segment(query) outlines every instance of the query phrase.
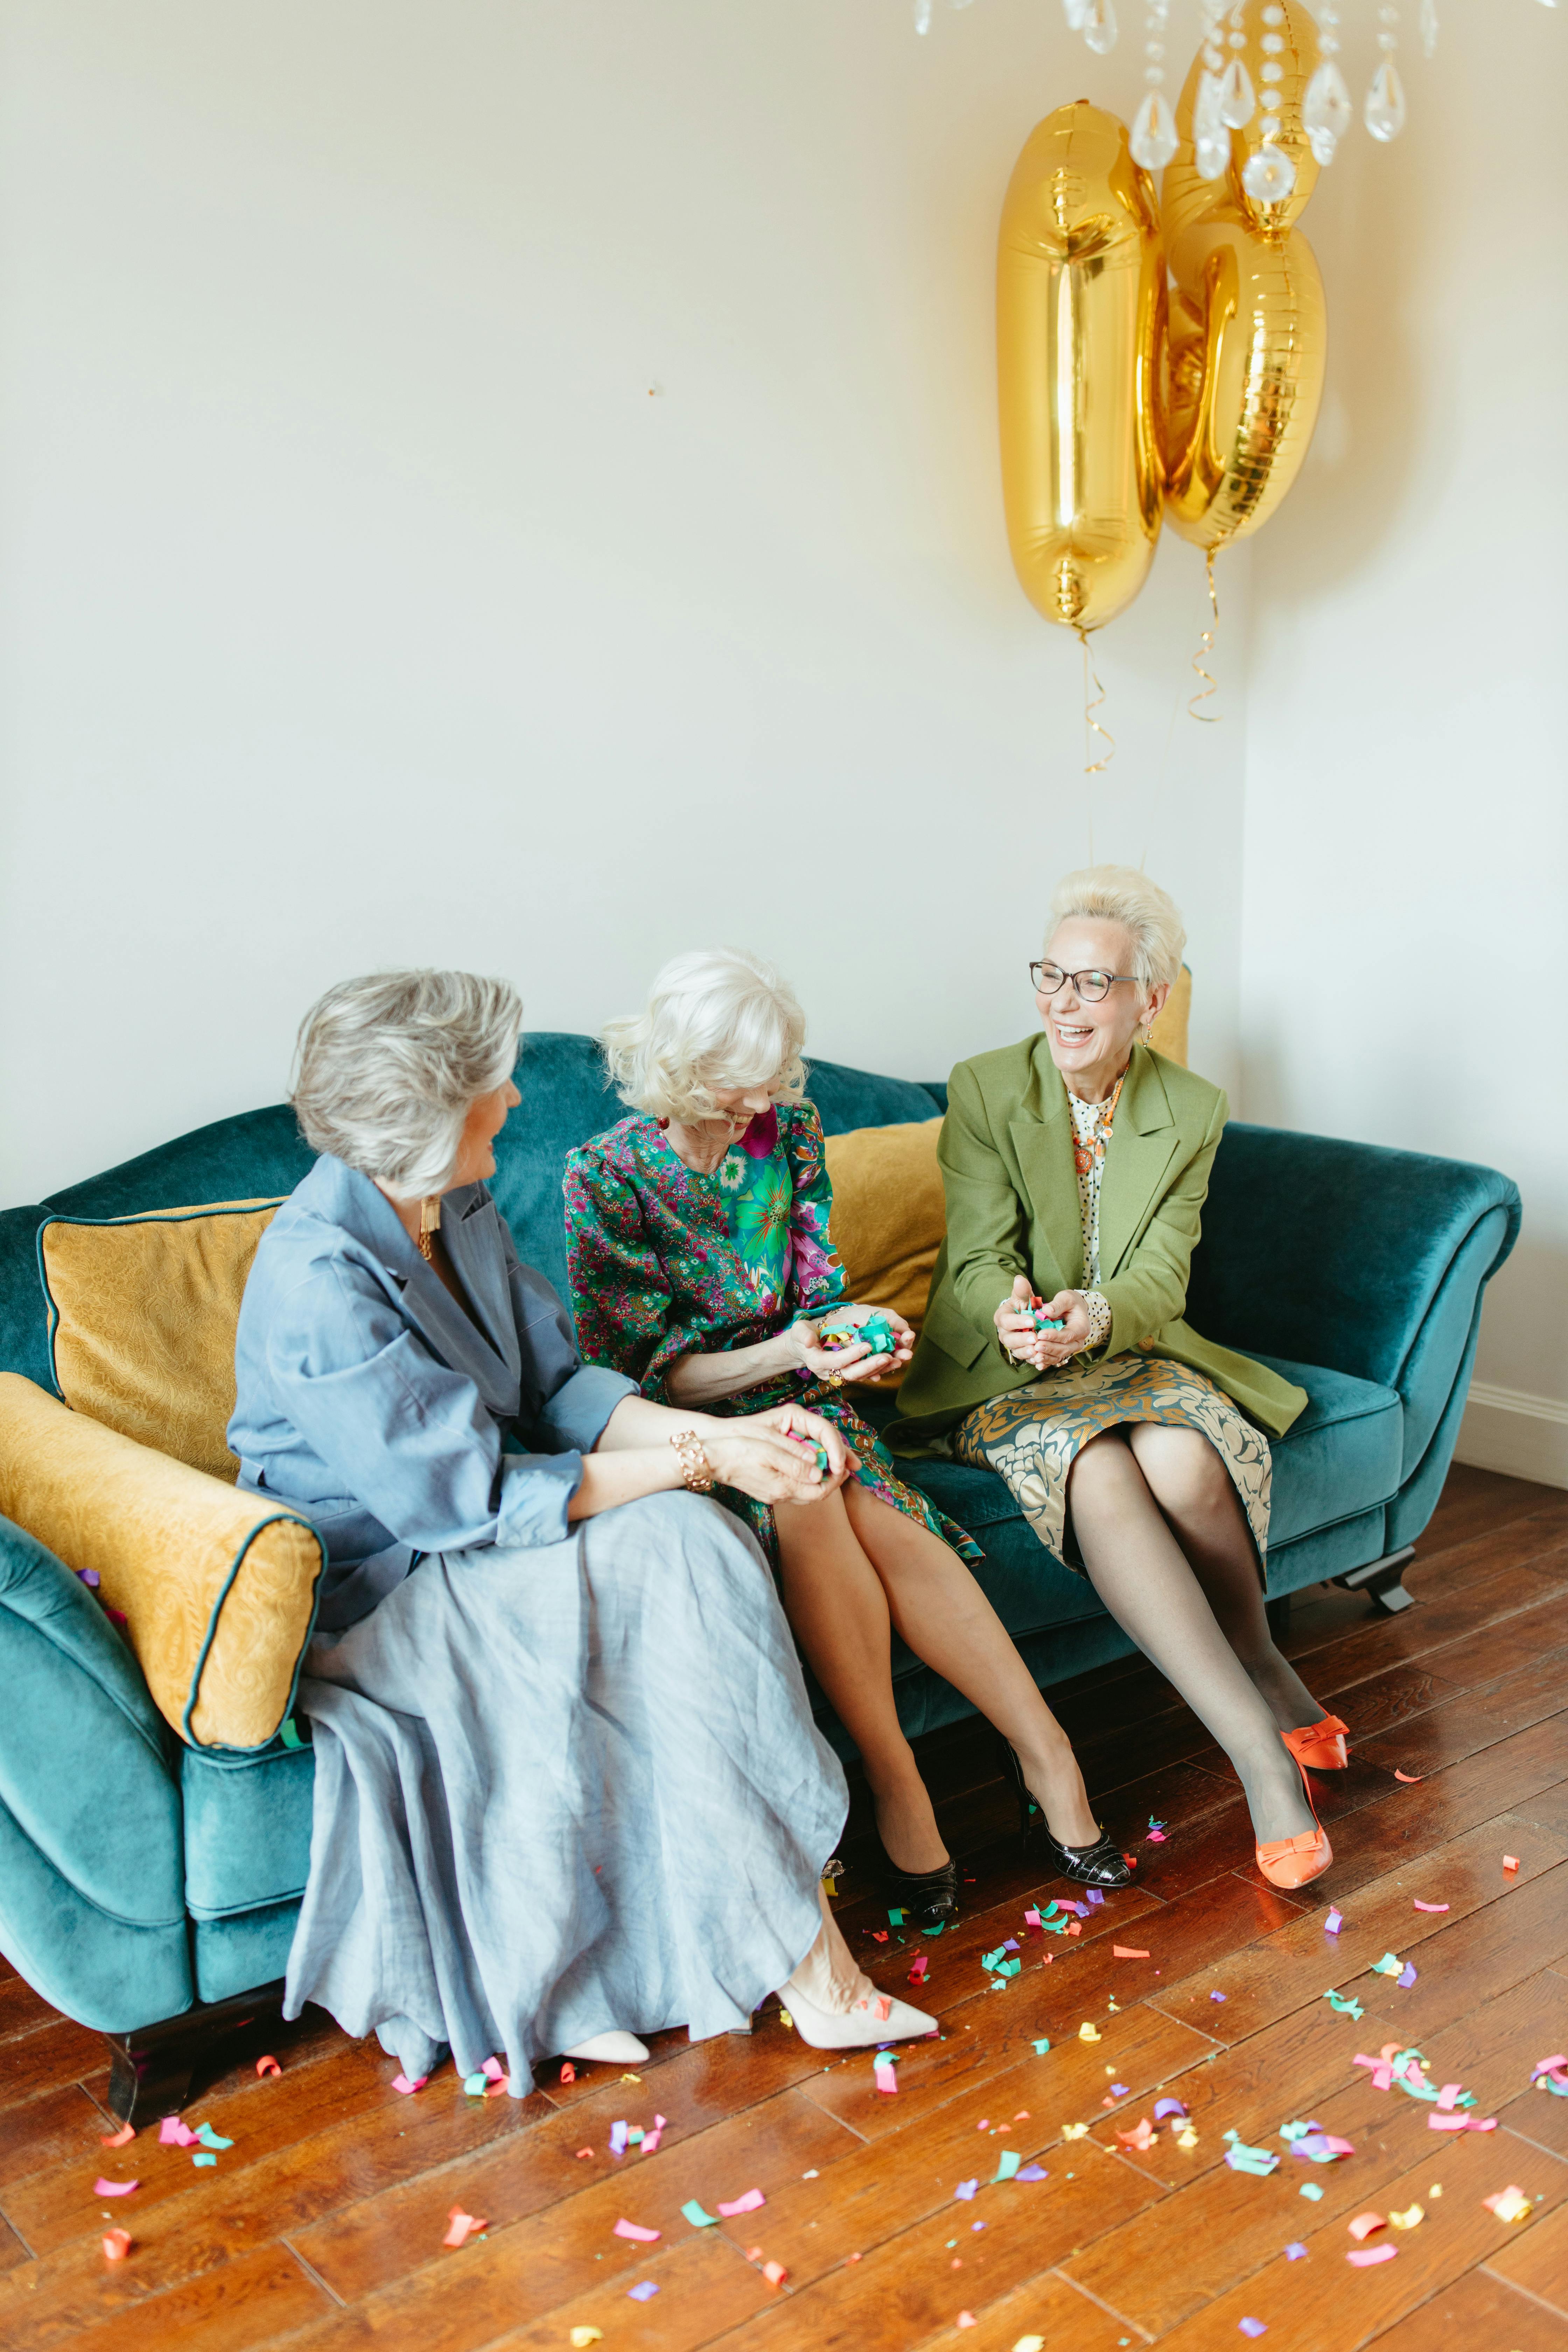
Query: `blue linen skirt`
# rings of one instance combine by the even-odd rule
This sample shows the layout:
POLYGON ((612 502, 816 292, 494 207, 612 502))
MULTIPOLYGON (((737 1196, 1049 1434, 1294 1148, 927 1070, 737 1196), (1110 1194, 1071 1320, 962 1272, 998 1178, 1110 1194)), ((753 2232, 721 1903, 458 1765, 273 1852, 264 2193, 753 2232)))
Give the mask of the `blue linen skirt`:
POLYGON ((352 1629, 312 1643, 298 1703, 312 1724, 316 1762, 310 1873, 289 1960, 285 2015, 314 2000, 356 2037, 374 2030, 411 2077, 428 2074, 448 2048, 464 2074, 501 2057, 515 2097, 527 2095, 537 2062, 612 2028, 645 2033, 685 2024, 695 2039, 740 2027, 808 1952, 821 1927, 817 1885, 848 1809, 843 1769, 814 1725, 795 1649, 758 1544, 720 1505, 686 1494, 651 1496, 584 1520, 559 1545, 434 1554, 352 1629))

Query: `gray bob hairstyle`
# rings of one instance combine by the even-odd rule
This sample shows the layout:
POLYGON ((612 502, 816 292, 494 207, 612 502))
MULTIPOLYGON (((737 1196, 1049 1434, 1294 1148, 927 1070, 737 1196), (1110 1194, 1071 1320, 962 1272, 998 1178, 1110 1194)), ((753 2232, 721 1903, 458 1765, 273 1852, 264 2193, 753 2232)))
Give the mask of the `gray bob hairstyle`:
POLYGON ((509 982, 458 971, 410 969, 346 981, 329 990, 308 1013, 300 1031, 291 1097, 306 1142, 381 1183, 397 1200, 411 1201, 439 1193, 449 1184, 467 1115, 475 1099, 500 1087, 513 1073, 522 1020, 521 1000, 509 982))
POLYGON ((1126 930, 1131 941, 1135 976, 1142 987, 1174 983, 1180 973, 1186 936, 1180 912, 1168 894, 1137 869, 1115 865, 1101 865, 1072 872, 1058 884, 1050 902, 1053 932, 1058 923, 1075 918, 1113 922, 1126 930))
POLYGON ((658 971, 645 1013, 607 1023, 601 1035, 609 1076, 627 1105, 659 1118, 686 1121, 711 1118, 718 1108, 712 1090, 766 1087, 775 1100, 799 1101, 804 1089, 805 1015, 792 991, 771 966, 742 950, 698 950, 676 956, 658 971))

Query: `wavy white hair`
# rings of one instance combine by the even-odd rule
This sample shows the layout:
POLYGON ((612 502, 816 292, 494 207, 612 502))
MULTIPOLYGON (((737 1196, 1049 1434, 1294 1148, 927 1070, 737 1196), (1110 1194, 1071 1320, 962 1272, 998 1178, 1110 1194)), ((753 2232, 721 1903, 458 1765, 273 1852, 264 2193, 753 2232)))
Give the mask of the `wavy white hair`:
POLYGON ((799 1101, 804 1090, 805 1015, 792 991, 770 965, 743 950, 695 950, 674 957, 657 975, 645 1013, 606 1023, 601 1036, 609 1076, 629 1107, 684 1123, 711 1118, 718 1111, 713 1090, 766 1087, 775 1100, 799 1101))
POLYGON ((500 1087, 513 1073, 522 1021, 521 1001, 509 982, 462 972, 425 969, 386 972, 348 981, 331 988, 307 1013, 300 1031, 290 1097, 306 1142, 381 1183, 398 1200, 411 1201, 440 1192, 449 1185, 467 1115, 475 1099, 500 1087))
POLYGON ((1144 989, 1160 983, 1173 984, 1180 973, 1186 936, 1181 913, 1168 894, 1139 870, 1114 865, 1100 865, 1069 873, 1058 886, 1050 900, 1051 934, 1060 922, 1075 918, 1114 922, 1126 930, 1131 941, 1136 978, 1144 989))

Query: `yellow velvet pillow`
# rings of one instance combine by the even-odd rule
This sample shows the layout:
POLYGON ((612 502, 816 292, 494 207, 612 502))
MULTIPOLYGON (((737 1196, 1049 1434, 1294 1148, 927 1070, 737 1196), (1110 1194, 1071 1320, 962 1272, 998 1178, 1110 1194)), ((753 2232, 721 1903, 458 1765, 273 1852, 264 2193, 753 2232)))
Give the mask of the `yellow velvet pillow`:
POLYGON ((105 1221, 50 1218, 39 1231, 40 1267, 47 1299, 54 1381, 68 1404, 115 1432, 232 1484, 239 1473, 225 1435, 235 1405, 235 1339, 241 1298, 258 1243, 279 1202, 275 1199, 210 1204, 105 1221))
POLYGON ((95 1570, 102 1600, 125 1616, 128 1638, 159 1709, 184 1739, 199 1747, 245 1748, 274 1738, 291 1706, 297 1669, 310 1632, 323 1552, 320 1538, 306 1521, 108 1429, 14 1373, 0 1373, 0 1512, 36 1538, 74 1571, 95 1570))

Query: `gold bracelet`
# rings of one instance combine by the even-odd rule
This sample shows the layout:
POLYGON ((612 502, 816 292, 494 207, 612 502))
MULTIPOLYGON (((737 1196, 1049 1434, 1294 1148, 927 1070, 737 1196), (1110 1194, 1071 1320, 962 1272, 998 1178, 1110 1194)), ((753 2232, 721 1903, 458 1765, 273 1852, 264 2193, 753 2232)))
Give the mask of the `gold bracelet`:
POLYGON ((688 1429, 672 1433, 668 1441, 678 1456, 683 1483, 689 1491, 705 1494, 712 1492, 714 1479, 705 1451, 695 1431, 688 1429))

